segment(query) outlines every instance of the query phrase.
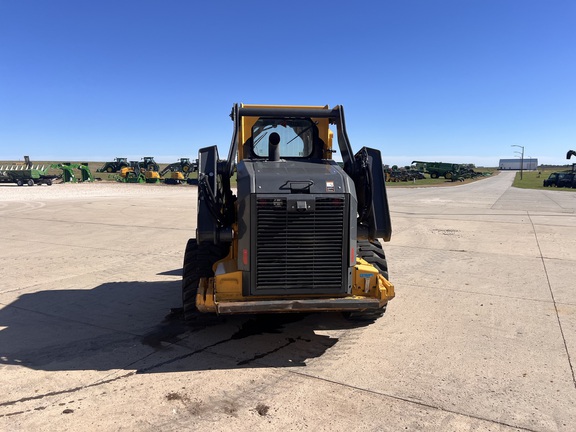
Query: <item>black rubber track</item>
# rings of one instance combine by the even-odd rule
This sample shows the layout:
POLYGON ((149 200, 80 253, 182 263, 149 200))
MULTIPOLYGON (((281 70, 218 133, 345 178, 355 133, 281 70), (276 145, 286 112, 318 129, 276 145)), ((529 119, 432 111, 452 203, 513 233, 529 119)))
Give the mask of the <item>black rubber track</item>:
POLYGON ((386 258, 382 246, 379 241, 375 241, 359 240, 357 243, 357 255, 376 267, 384 278, 388 279, 388 268, 386 258))
POLYGON ((229 244, 216 245, 208 243, 197 244, 196 239, 189 239, 186 248, 184 257, 182 285, 183 312, 185 321, 190 321, 196 318, 198 311, 196 305, 196 297, 200 278, 205 277, 212 277, 214 274, 212 268, 213 264, 227 255, 229 250, 229 244))
MULTIPOLYGON (((382 246, 379 241, 375 240, 376 241, 359 240, 357 243, 357 255, 377 268, 382 276, 388 279, 388 266, 382 246)), ((370 311, 346 313, 343 315, 351 320, 360 321, 372 321, 382 316, 386 310, 386 304, 383 308, 375 311, 370 311)))

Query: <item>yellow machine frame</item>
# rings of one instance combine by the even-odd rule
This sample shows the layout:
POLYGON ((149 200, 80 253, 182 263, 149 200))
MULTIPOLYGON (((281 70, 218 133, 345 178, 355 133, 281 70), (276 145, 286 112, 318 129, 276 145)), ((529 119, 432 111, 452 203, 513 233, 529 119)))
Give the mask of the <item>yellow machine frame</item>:
MULTIPOLYGON (((196 301, 196 306, 200 312, 214 312, 222 314, 243 313, 276 312, 335 311, 360 311, 364 304, 366 310, 384 307, 395 295, 393 284, 381 275, 377 268, 361 258, 357 257, 352 276, 353 284, 351 293, 343 297, 334 297, 323 295, 313 295, 286 297, 279 300, 277 296, 242 296, 242 272, 237 269, 238 245, 238 225, 232 227, 234 234, 229 254, 213 265, 214 277, 200 279, 196 301)), ((312 118, 318 128, 319 135, 325 144, 324 152, 326 160, 332 158, 333 133, 329 127, 329 118, 312 118)), ((242 117, 238 137, 238 162, 244 158, 243 144, 251 137, 253 126, 260 117, 242 117)), ((254 108, 331 109, 327 106, 289 106, 267 105, 243 105, 241 107, 254 108)))

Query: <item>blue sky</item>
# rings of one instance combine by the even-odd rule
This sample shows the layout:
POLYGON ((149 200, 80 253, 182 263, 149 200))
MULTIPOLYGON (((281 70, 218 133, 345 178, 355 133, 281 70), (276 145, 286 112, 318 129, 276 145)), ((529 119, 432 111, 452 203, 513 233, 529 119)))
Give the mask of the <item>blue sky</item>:
POLYGON ((116 156, 135 160, 152 154, 159 162, 172 162, 181 157, 195 158, 200 147, 217 144, 222 156, 227 154, 233 125, 228 116, 234 102, 273 104, 343 105, 346 110, 348 133, 354 150, 367 146, 380 148, 385 163, 405 165, 414 160, 433 160, 496 166, 500 158, 514 158, 517 144, 525 147, 525 156, 537 157, 541 163, 566 164, 565 152, 576 147, 576 2, 572 0, 497 0, 293 1, 75 0, 0 0, 0 160, 21 159, 25 153, 35 160, 110 160, 116 156))

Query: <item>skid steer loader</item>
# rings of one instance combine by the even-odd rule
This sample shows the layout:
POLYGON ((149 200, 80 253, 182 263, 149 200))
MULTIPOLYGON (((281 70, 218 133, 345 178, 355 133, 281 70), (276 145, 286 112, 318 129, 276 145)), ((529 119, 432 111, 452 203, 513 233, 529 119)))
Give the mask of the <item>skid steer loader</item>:
POLYGON ((390 241, 391 225, 382 162, 379 150, 364 147, 354 155, 346 132, 343 106, 278 106, 234 104, 231 115, 234 124, 232 141, 227 159, 220 160, 216 146, 199 149, 197 227, 196 236, 188 241, 184 256, 182 290, 185 320, 193 320, 199 311, 221 314, 338 311, 379 316, 384 313, 388 301, 394 297, 394 287, 388 280, 387 262, 379 239, 390 241), (332 159, 334 133, 330 126, 335 127, 343 168, 332 159), (230 182, 236 172, 237 190, 232 190, 230 182))

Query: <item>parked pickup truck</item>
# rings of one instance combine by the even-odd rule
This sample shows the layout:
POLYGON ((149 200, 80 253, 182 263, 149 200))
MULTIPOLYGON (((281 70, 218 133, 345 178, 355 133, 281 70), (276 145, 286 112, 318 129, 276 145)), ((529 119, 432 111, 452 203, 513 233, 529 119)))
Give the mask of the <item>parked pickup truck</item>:
POLYGON ((576 188, 576 176, 574 173, 560 172, 556 172, 550 174, 549 178, 543 181, 543 187, 550 187, 554 186, 559 187, 569 187, 576 188))

